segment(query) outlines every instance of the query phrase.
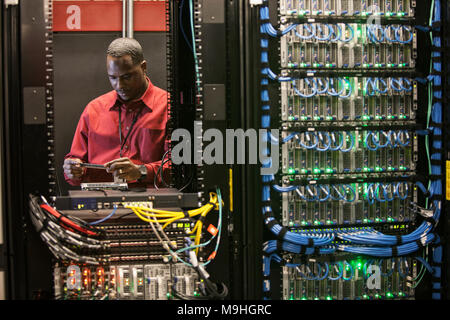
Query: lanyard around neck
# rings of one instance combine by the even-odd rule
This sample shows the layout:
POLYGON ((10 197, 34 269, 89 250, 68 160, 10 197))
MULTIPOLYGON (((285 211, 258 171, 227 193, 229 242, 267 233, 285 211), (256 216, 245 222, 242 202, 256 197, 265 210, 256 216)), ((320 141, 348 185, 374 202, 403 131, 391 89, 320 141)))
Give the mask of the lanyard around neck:
POLYGON ((122 151, 125 144, 128 139, 139 116, 143 109, 142 107, 136 114, 133 119, 128 132, 125 138, 122 143, 122 134, 121 115, 121 106, 119 106, 119 137, 120 145, 120 149, 119 153, 121 158, 122 156, 122 151))

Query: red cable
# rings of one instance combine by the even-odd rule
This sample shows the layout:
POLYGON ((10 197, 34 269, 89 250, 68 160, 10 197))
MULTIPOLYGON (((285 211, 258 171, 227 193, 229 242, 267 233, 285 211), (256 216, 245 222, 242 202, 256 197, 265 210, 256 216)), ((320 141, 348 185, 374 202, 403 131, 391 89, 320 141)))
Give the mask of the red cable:
POLYGON ((48 212, 67 225, 81 232, 86 233, 86 234, 95 236, 99 234, 93 232, 82 227, 76 224, 72 221, 66 218, 53 208, 46 204, 43 204, 39 206, 44 209, 48 212))

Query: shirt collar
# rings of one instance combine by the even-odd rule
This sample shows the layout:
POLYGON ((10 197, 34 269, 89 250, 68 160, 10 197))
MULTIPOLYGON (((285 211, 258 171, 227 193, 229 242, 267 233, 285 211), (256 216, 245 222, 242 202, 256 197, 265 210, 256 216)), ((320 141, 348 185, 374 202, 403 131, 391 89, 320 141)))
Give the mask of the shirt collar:
POLYGON ((110 109, 111 110, 120 107, 124 105, 129 108, 133 109, 141 106, 143 105, 147 106, 152 112, 151 104, 152 106, 152 99, 153 85, 149 78, 146 76, 148 83, 147 89, 141 97, 133 102, 128 104, 126 104, 121 100, 116 91, 113 91, 114 95, 114 103, 110 109))

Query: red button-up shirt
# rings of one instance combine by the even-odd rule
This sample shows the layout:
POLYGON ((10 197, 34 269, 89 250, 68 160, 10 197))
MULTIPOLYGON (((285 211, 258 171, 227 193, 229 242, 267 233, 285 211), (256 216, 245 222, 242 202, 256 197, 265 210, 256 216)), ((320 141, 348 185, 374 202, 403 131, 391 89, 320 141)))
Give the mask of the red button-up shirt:
MULTIPOLYGON (((136 114, 142 109, 122 150, 122 156, 127 157, 134 163, 139 165, 145 164, 147 168, 147 178, 143 181, 147 187, 153 186, 154 176, 161 165, 163 156, 168 147, 168 137, 166 137, 166 125, 168 120, 167 99, 167 92, 153 85, 148 78, 148 88, 138 101, 125 105, 120 99, 115 91, 113 90, 93 100, 87 105, 80 118, 74 137, 70 151, 64 158, 77 158, 85 162, 96 164, 103 164, 120 157, 119 116, 118 108, 121 108, 122 143, 127 135, 136 114)), ((82 178, 81 182, 110 182, 114 180, 112 174, 100 169, 87 169, 85 174, 82 178)), ((67 182, 73 185, 79 185, 80 180, 72 180, 65 176, 67 182)), ((167 177, 168 162, 163 166, 164 176, 167 177)))

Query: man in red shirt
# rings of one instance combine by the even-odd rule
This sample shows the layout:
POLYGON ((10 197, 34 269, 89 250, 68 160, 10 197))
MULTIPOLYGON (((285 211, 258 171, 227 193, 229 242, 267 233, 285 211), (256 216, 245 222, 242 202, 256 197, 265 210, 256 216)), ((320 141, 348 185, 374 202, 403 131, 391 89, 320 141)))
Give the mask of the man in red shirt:
MULTIPOLYGON (((153 186, 154 176, 162 163, 162 158, 168 147, 166 134, 166 126, 168 118, 167 101, 167 92, 153 85, 146 75, 146 63, 141 45, 135 40, 130 38, 120 38, 113 41, 108 47, 106 63, 108 76, 113 90, 91 101, 86 107, 81 116, 75 133, 70 152, 66 155, 63 167, 66 181, 72 185, 78 185, 82 182, 106 182, 113 181, 113 177, 124 179, 129 183, 136 183, 136 186, 153 186), (97 164, 105 164, 106 170, 87 168, 80 166, 82 162, 97 164)), ((168 164, 162 167, 163 175, 167 174, 168 164)))

